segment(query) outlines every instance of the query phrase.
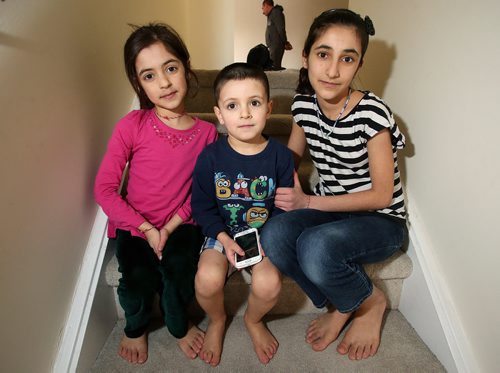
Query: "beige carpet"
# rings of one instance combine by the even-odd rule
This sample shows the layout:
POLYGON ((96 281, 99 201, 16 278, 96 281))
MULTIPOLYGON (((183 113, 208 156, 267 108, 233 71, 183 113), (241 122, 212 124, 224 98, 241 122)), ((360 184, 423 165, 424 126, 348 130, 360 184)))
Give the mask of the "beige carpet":
MULTIPOLYGON (((310 321, 316 315, 295 315, 271 318, 267 325, 279 341, 280 345, 277 355, 267 366, 261 364, 254 353, 251 341, 246 331, 241 317, 235 317, 229 326, 225 340, 221 364, 215 368, 209 367, 199 359, 187 360, 177 347, 175 340, 163 326, 149 334, 149 360, 143 365, 130 365, 121 359, 116 352, 122 335, 123 321, 118 321, 93 367, 91 372, 247 372, 394 372, 445 372, 444 368, 404 318, 399 311, 391 311, 387 313, 382 333, 382 342, 377 355, 369 359, 361 361, 350 361, 347 357, 339 355, 335 350, 336 343, 332 344, 328 349, 320 353, 312 351, 304 340, 304 333, 310 321)), ((206 326, 206 321, 202 321, 201 327, 206 326)))

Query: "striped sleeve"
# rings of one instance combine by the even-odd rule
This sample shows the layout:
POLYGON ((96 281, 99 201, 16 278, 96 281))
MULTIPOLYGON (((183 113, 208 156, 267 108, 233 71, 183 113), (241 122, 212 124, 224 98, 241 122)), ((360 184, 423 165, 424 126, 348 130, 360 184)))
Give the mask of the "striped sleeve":
POLYGON ((314 95, 295 95, 292 107, 292 113, 294 120, 304 131, 312 160, 318 172, 319 180, 313 192, 318 195, 339 195, 367 190, 371 188, 371 181, 369 170, 367 142, 381 131, 386 129, 390 131, 393 150, 394 166, 394 188, 392 204, 387 208, 377 211, 401 218, 406 216, 404 198, 397 161, 397 151, 405 146, 405 138, 398 128, 391 110, 383 101, 371 92, 364 92, 364 96, 348 115, 338 121, 331 120, 323 114, 317 103, 314 95))

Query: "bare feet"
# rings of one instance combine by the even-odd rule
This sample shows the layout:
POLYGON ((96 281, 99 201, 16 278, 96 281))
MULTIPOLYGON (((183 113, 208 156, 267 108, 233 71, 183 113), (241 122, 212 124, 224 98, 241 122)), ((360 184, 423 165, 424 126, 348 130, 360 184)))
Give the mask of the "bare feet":
POLYGON ((204 337, 204 333, 199 328, 194 325, 190 325, 190 327, 185 337, 181 338, 177 343, 180 348, 187 358, 191 359, 195 359, 200 352, 203 345, 204 337))
POLYGON ((122 358, 130 363, 135 364, 143 364, 147 360, 148 356, 148 350, 147 337, 145 332, 143 335, 137 338, 129 338, 124 335, 120 344, 118 353, 122 358))
POLYGON ((264 324, 262 321, 255 323, 249 321, 245 313, 244 321, 253 343, 255 351, 261 363, 266 364, 273 358, 276 353, 278 349, 279 343, 264 324))
POLYGON ((382 321, 386 306, 386 301, 385 296, 382 291, 374 286, 373 292, 361 305, 359 309, 354 314, 354 318, 352 324, 344 337, 337 347, 337 351, 341 354, 348 355, 351 360, 359 360, 367 358, 376 354, 380 341, 380 334, 382 321))
POLYGON ((204 340, 203 345, 199 354, 200 358, 208 364, 214 367, 218 365, 220 362, 221 357, 223 340, 225 331, 225 318, 216 321, 210 320, 206 331, 204 340))
POLYGON ((329 344, 336 340, 342 329, 349 319, 351 313, 341 313, 335 309, 333 312, 328 312, 320 316, 312 321, 309 326, 306 333, 306 342, 310 344, 313 350, 318 351, 322 351, 327 348, 329 344))

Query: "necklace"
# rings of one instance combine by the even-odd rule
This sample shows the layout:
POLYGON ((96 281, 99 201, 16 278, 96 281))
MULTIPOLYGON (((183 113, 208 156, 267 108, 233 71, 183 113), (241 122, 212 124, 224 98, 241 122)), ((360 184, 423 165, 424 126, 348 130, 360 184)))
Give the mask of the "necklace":
POLYGON ((184 112, 176 116, 172 116, 172 117, 164 115, 159 114, 158 110, 155 107, 155 114, 160 118, 162 118, 168 121, 169 121, 180 118, 186 115, 186 112, 184 112))
POLYGON ((323 136, 323 137, 329 137, 333 131, 344 112, 349 102, 351 94, 351 88, 349 87, 348 95, 345 103, 343 107, 337 117, 330 131, 326 136, 325 135, 322 128, 320 121, 319 105, 317 101, 317 97, 315 94, 314 96, 316 108, 316 112, 318 121, 318 125, 320 129, 323 136))

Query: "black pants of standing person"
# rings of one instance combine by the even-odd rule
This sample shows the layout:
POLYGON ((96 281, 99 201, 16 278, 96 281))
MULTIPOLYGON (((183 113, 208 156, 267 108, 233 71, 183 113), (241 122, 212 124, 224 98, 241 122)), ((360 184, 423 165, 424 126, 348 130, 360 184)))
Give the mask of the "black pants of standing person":
POLYGON ((270 45, 269 48, 270 56, 273 62, 273 69, 279 70, 284 68, 282 66, 282 61, 284 54, 285 49, 284 45, 270 45))

